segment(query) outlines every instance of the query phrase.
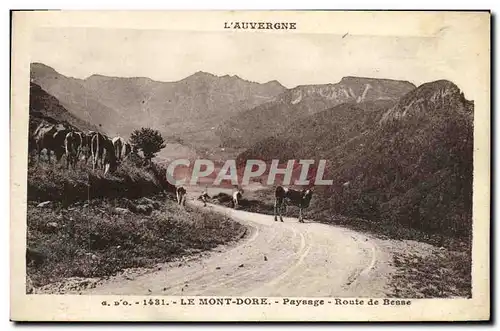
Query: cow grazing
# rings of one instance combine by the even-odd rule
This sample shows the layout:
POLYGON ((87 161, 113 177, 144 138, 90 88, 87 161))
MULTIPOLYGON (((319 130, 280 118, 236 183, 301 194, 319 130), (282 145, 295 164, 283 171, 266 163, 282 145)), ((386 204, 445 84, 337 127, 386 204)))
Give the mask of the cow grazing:
POLYGON ((132 145, 130 143, 126 142, 125 142, 123 146, 123 148, 122 157, 125 158, 131 153, 132 149, 132 145))
MULTIPOLYGON (((38 160, 40 160, 41 154, 44 148, 45 150, 52 139, 53 134, 57 131, 54 125, 50 125, 46 123, 40 123, 33 133, 33 139, 36 147, 35 148, 37 151, 38 160)), ((47 153, 50 163, 50 156, 51 150, 47 149, 47 153)))
POLYGON ((202 201, 204 204, 205 207, 207 204, 207 202, 210 197, 206 191, 203 191, 201 195, 200 195, 198 199, 202 201))
POLYGON ((118 136, 113 138, 112 141, 114 147, 116 159, 119 161, 121 161, 124 156, 123 155, 123 149, 125 144, 125 140, 121 137, 118 136))
POLYGON ((115 171, 117 166, 116 156, 112 140, 108 137, 101 133, 97 133, 92 137, 91 144, 92 159, 93 171, 96 167, 99 168, 99 161, 100 163, 100 167, 104 168, 104 174, 115 171))
POLYGON ((185 188, 181 186, 180 186, 176 188, 176 193, 177 203, 180 205, 185 206, 186 197, 186 193, 187 193, 185 188))
POLYGON ((54 152, 57 161, 58 163, 64 154, 65 150, 64 143, 66 135, 69 131, 69 130, 62 126, 43 123, 37 127, 34 133, 34 138, 38 154, 38 159, 40 159, 42 151, 45 149, 47 151, 47 155, 49 163, 51 158, 51 152, 54 152))
POLYGON ((86 133, 82 133, 81 153, 83 153, 85 160, 85 164, 89 163, 88 162, 88 159, 91 158, 91 144, 92 138, 98 133, 94 131, 89 131, 86 133))
POLYGON ((233 192, 232 197, 232 206, 235 210, 236 209, 238 208, 242 198, 242 194, 244 193, 243 189, 240 189, 240 187, 237 191, 233 192))
POLYGON ((78 145, 77 154, 77 160, 79 160, 81 155, 83 152, 83 146, 84 138, 85 134, 82 132, 75 132, 76 137, 78 145))
POLYGON ((301 191, 285 188, 281 186, 277 186, 275 190, 274 218, 276 222, 278 220, 277 216, 278 214, 281 221, 283 223, 282 213, 286 208, 286 203, 299 207, 299 222, 303 222, 303 218, 302 213, 303 209, 309 207, 310 203, 313 193, 311 189, 305 189, 301 191))
POLYGON ((66 155, 66 160, 67 168, 71 167, 72 165, 74 169, 75 168, 78 160, 79 151, 81 146, 81 136, 79 135, 75 132, 70 132, 66 134, 64 142, 65 149, 66 155))

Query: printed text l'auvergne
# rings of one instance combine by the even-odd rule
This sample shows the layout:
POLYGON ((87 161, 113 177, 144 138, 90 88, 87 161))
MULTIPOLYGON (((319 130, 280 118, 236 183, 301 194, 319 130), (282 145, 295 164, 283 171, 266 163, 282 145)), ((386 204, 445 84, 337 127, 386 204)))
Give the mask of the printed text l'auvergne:
POLYGON ((297 30, 297 22, 248 22, 242 21, 230 22, 226 21, 224 24, 224 29, 243 30, 297 30))

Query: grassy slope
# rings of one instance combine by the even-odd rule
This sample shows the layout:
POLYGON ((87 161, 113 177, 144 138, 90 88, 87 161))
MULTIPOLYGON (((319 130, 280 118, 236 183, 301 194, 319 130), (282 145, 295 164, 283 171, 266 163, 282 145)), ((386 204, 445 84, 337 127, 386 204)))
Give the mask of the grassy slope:
POLYGON ((37 287, 64 280, 70 277, 97 277, 108 276, 126 268, 151 267, 158 263, 167 262, 178 257, 213 248, 241 237, 244 227, 221 215, 189 208, 183 209, 174 202, 173 187, 168 184, 163 176, 165 171, 157 166, 150 168, 138 168, 133 161, 124 161, 113 175, 102 176, 102 170, 94 171, 81 163, 77 169, 67 170, 62 164, 50 165, 43 161, 37 162, 31 161, 28 173, 28 206, 27 221, 28 225, 27 246, 29 250, 27 257, 27 273, 33 286, 37 287), (41 201, 52 201, 46 207, 36 207, 41 201), (127 209, 125 212, 116 207, 127 209))
POLYGON ((28 207, 28 247, 41 255, 41 262, 29 263, 27 271, 35 287, 41 286, 71 277, 99 277, 112 275, 126 268, 151 267, 158 263, 167 262, 180 256, 214 248, 218 245, 236 239, 244 229, 241 225, 221 215, 195 210, 188 210, 181 208, 171 200, 162 198, 159 202, 159 207, 149 215, 131 213, 123 214, 117 213, 115 207, 124 207, 130 204, 121 199, 90 201, 84 205, 78 204, 64 210, 61 204, 56 204, 51 208, 39 208, 30 203, 28 207))
POLYGON ((425 255, 406 249, 403 251, 397 252, 394 257, 394 264, 397 269, 392 281, 393 292, 392 297, 417 298, 441 298, 460 297, 471 298, 472 294, 470 265, 471 259, 469 251, 443 250, 434 250, 431 254, 425 255))
POLYGON ((102 170, 93 171, 90 165, 79 164, 77 168, 67 170, 64 165, 64 156, 62 162, 56 165, 50 165, 46 162, 32 162, 28 170, 28 200, 39 201, 53 200, 60 201, 66 204, 89 199, 111 197, 123 197, 136 198, 156 194, 165 191, 174 192, 174 188, 164 178, 164 172, 158 166, 148 169, 137 167, 133 161, 126 160, 119 165, 117 171, 112 174, 103 175, 102 170))

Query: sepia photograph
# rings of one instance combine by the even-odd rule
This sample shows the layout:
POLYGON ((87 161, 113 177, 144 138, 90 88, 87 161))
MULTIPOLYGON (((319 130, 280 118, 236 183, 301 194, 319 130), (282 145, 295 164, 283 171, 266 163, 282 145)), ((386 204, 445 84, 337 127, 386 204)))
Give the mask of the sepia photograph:
POLYGON ((489 319, 489 308, 490 12, 197 12, 21 12, 13 12, 12 59, 11 191, 16 209, 11 216, 11 298, 14 320, 103 320, 331 320, 426 320, 489 319), (40 314, 24 307, 38 305, 40 314), (228 315, 215 317, 224 308, 228 315))

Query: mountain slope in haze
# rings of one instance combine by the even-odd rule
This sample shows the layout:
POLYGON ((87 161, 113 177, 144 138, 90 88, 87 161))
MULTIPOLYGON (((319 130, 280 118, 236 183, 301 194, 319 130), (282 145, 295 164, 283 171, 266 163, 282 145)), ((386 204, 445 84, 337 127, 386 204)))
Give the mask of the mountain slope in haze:
POLYGON ((175 82, 158 82, 145 77, 124 78, 93 75, 85 79, 70 78, 60 74, 51 68, 39 63, 32 63, 31 68, 31 79, 58 98, 68 109, 72 109, 76 115, 95 124, 100 124, 112 134, 119 134, 127 137, 134 128, 149 127, 159 130, 167 140, 181 138, 187 146, 218 147, 220 143, 214 132, 215 126, 229 116, 271 100, 286 89, 276 81, 261 84, 247 81, 235 76, 216 76, 208 73, 198 72, 182 80, 175 82))
POLYGON ((100 128, 100 130, 112 136, 120 134, 124 134, 127 130, 131 130, 132 126, 115 110, 102 104, 91 95, 77 79, 67 77, 58 73, 52 68, 39 63, 33 63, 30 68, 31 70, 30 74, 32 82, 38 85, 48 93, 57 98, 60 103, 64 107, 75 116, 100 128))
POLYGON ((359 109, 359 105, 342 105, 296 122, 283 132, 283 139, 268 143, 260 143, 240 155, 240 159, 263 157, 267 159, 276 157, 310 159, 327 159, 326 178, 333 179, 333 186, 318 186, 316 200, 311 209, 317 217, 329 217, 336 214, 359 217, 376 222, 385 228, 395 224, 432 234, 467 236, 471 234, 472 210, 473 124, 473 102, 466 100, 458 87, 450 81, 437 81, 424 84, 402 97, 399 101, 385 111, 376 109, 372 112, 359 109), (333 120, 328 120, 333 112, 339 117, 333 120))
POLYGON ((149 126, 164 132, 166 136, 181 136, 184 141, 195 146, 204 146, 217 147, 220 143, 217 137, 214 133, 213 128, 226 118, 239 112, 271 100, 286 89, 276 81, 261 84, 247 81, 235 76, 223 76, 219 77, 205 72, 198 72, 182 80, 175 82, 159 82, 146 78, 122 78, 93 75, 82 82, 83 86, 102 103, 117 110, 129 120, 140 126, 149 126))
POLYGON ((344 144, 351 139, 356 139, 359 135, 364 134, 373 129, 386 111, 396 103, 391 100, 379 100, 370 102, 354 103, 344 103, 301 119, 297 120, 279 135, 266 138, 258 142, 253 146, 241 153, 238 157, 238 164, 242 164, 249 159, 256 159, 269 162, 274 159, 285 160, 298 159, 304 156, 317 160, 329 158, 334 150, 341 149, 344 144))
POLYGON ((344 77, 339 83, 335 84, 299 86, 285 92, 272 101, 259 106, 232 117, 218 126, 217 133, 220 137, 224 147, 249 147, 263 138, 279 134, 293 122, 302 117, 314 114, 342 103, 358 103, 383 100, 394 101, 415 88, 414 84, 404 81, 358 77, 344 77))
POLYGON ((76 128, 82 131, 91 130, 96 131, 97 127, 75 116, 71 113, 63 106, 60 104, 59 100, 45 91, 38 85, 34 83, 30 83, 30 105, 29 109, 30 121, 30 134, 40 122, 44 121, 55 124, 62 124, 76 128))

